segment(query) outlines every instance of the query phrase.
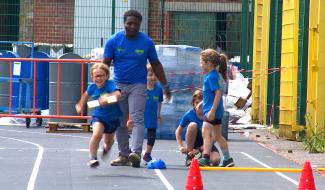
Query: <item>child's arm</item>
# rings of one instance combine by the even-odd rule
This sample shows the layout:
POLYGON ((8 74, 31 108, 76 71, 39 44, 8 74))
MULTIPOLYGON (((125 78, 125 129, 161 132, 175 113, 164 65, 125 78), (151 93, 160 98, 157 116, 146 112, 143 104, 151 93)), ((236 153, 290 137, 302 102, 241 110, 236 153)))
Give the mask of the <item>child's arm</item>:
POLYGON ((117 102, 120 99, 121 95, 120 91, 118 90, 114 91, 114 92, 103 95, 99 98, 99 104, 101 105, 105 105, 111 103, 117 102))
POLYGON ((158 109, 157 114, 158 122, 162 121, 161 120, 161 112, 162 102, 158 102, 158 109))
POLYGON ((182 127, 179 125, 175 132, 176 140, 179 146, 179 151, 183 153, 186 153, 187 152, 187 148, 184 147, 182 139, 182 127))
POLYGON ((83 109, 85 104, 88 99, 88 97, 89 97, 87 92, 85 92, 81 97, 79 101, 75 106, 75 108, 78 114, 80 114, 83 109))
POLYGON ((212 107, 207 116, 207 119, 211 121, 215 119, 215 113, 217 109, 218 105, 220 101, 220 99, 222 96, 222 91, 220 90, 216 90, 215 92, 215 96, 212 107))

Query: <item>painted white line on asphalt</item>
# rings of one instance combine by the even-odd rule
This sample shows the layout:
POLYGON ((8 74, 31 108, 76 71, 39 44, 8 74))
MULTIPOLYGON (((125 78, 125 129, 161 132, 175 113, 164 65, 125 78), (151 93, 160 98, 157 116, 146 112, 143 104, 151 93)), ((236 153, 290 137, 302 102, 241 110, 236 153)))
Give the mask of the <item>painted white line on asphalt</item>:
POLYGON ((174 190, 174 189, 162 173, 159 169, 154 169, 156 173, 160 179, 161 180, 168 190, 174 190))
POLYGON ((90 135, 89 137, 85 136, 71 135, 60 134, 52 133, 36 132, 23 131, 13 130, 0 129, 0 131, 12 132, 23 133, 37 134, 46 135, 59 136, 68 137, 79 138, 90 139, 90 135))
MULTIPOLYGON (((266 168, 273 168, 264 163, 258 160, 252 156, 244 152, 241 152, 241 154, 242 154, 256 162, 261 165, 265 167, 266 168)), ((298 186, 299 183, 295 180, 287 176, 280 172, 274 172, 278 175, 289 181, 298 186)))
MULTIPOLYGON (((159 169, 154 169, 154 170, 162 182, 168 190, 175 190, 165 177, 159 169)), ((146 154, 145 153, 145 150, 142 150, 142 155, 146 154)))
MULTIPOLYGON (((86 152, 90 151, 88 150, 90 149, 75 149, 75 151, 86 152)), ((100 149, 97 151, 102 151, 100 149)))
POLYGON ((2 138, 17 141, 34 145, 35 146, 39 149, 36 160, 34 164, 33 170, 28 183, 27 190, 33 190, 34 188, 35 183, 38 173, 40 165, 44 151, 44 149, 41 145, 31 142, 18 139, 6 137, 0 136, 0 138, 2 138))

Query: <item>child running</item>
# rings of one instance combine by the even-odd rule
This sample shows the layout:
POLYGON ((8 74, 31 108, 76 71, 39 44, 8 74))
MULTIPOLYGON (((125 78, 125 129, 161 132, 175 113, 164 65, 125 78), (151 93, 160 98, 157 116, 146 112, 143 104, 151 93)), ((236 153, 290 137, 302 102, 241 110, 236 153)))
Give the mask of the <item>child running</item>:
MULTIPOLYGON (((191 162, 194 157, 200 157, 202 149, 203 143, 202 132, 201 132, 203 120, 202 109, 202 90, 195 90, 192 96, 192 104, 193 108, 191 108, 185 113, 180 121, 175 133, 177 142, 179 147, 179 151, 184 154, 186 154, 185 166, 189 166, 191 162), (186 139, 186 146, 183 145, 182 136, 182 132, 186 127, 185 141, 186 139)), ((211 159, 211 165, 218 166, 220 161, 220 156, 217 148, 213 145, 211 152, 210 161, 211 159)))
POLYGON ((206 49, 200 53, 200 65, 204 73, 206 73, 203 84, 203 110, 204 120, 202 130, 204 143, 203 156, 198 161, 201 166, 210 166, 210 155, 212 147, 215 141, 217 141, 223 154, 223 161, 221 165, 223 167, 232 167, 235 165, 233 160, 230 156, 228 147, 227 142, 221 134, 221 123, 224 111, 222 99, 222 91, 221 87, 219 74, 215 67, 219 66, 220 67, 225 64, 220 62, 225 61, 225 59, 222 59, 219 53, 212 49, 206 49))
POLYGON ((108 80, 109 76, 109 70, 108 66, 102 63, 96 63, 90 68, 91 77, 94 83, 94 84, 89 85, 86 91, 82 96, 80 100, 75 107, 77 112, 79 113, 83 110, 86 103, 90 96, 93 100, 98 100, 99 106, 93 110, 91 123, 93 131, 92 136, 89 143, 89 158, 88 167, 95 168, 99 166, 99 162, 97 156, 98 147, 103 135, 104 140, 103 147, 103 151, 102 155, 103 159, 107 156, 111 148, 114 143, 114 135, 115 131, 120 124, 119 118, 122 114, 118 102, 108 103, 107 99, 110 97, 116 100, 120 98, 121 94, 119 90, 116 88, 115 84, 112 80, 108 80))
POLYGON ((151 153, 155 142, 156 136, 156 130, 158 125, 158 121, 160 121, 160 117, 161 107, 163 99, 163 93, 162 89, 156 82, 156 78, 150 64, 147 64, 147 95, 145 108, 144 119, 145 128, 147 129, 147 145, 143 159, 145 162, 149 162, 152 160, 151 153))

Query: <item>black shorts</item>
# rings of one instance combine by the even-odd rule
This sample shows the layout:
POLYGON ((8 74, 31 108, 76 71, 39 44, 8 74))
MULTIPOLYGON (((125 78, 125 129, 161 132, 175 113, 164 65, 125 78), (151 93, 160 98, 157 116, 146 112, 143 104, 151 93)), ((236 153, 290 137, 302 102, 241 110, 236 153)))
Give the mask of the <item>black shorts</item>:
POLYGON ((213 125, 220 125, 222 123, 222 119, 216 118, 213 120, 212 121, 208 120, 206 116, 204 116, 204 122, 207 122, 213 125))
MULTIPOLYGON (((202 133, 200 129, 199 128, 197 134, 196 139, 194 145, 194 149, 200 149, 201 147, 202 145, 203 147, 203 142, 202 133)), ((219 152, 216 146, 213 144, 211 152, 219 152)))
POLYGON ((96 123, 94 122, 99 122, 104 125, 104 133, 110 133, 110 134, 115 132, 118 126, 119 128, 120 124, 120 120, 118 119, 110 121, 102 119, 98 117, 92 117, 91 124, 96 123))

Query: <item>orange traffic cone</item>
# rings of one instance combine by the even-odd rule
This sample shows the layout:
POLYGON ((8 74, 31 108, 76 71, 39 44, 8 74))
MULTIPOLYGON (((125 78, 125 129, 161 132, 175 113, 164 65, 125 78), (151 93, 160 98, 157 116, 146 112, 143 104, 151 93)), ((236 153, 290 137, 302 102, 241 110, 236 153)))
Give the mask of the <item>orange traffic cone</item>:
POLYGON ((194 158, 191 162, 191 164, 189 168, 188 174, 185 186, 185 190, 203 190, 203 187, 202 180, 199 167, 198 160, 194 158))
POLYGON ((303 167, 302 172, 300 178, 298 189, 299 190, 316 190, 313 176, 312 169, 309 161, 306 161, 303 167))

